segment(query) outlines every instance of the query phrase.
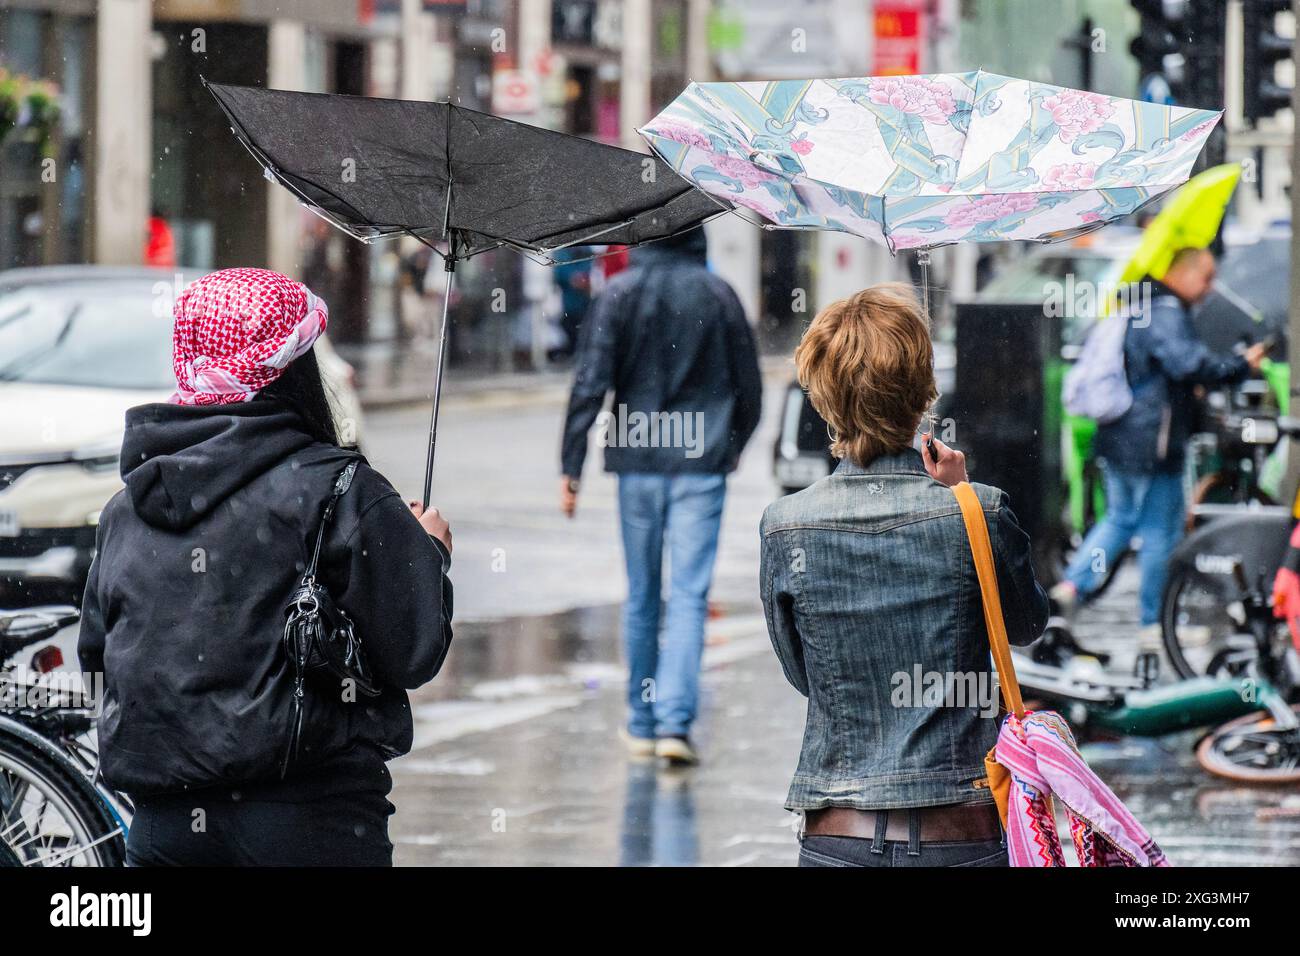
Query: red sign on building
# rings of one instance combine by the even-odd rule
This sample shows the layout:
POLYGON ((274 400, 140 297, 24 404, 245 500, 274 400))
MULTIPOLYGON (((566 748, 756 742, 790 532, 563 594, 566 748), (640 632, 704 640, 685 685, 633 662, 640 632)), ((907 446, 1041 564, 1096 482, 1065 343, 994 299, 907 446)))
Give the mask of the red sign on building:
POLYGON ((917 0, 877 0, 874 6, 874 49, 872 75, 908 75, 922 72, 922 50, 924 39, 924 12, 917 0))

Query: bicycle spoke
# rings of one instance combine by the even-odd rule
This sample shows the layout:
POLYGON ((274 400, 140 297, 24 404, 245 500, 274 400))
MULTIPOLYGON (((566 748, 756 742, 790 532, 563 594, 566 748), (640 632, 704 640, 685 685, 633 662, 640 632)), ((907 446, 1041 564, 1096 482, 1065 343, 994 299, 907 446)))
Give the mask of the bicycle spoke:
POLYGON ((112 841, 121 842, 123 832, 119 826, 104 833, 104 820, 86 800, 76 781, 86 775, 69 754, 52 767, 47 763, 31 762, 32 756, 22 751, 13 754, 0 745, 0 793, 5 799, 0 818, 0 839, 9 855, 24 866, 92 866, 112 862, 121 855, 119 850, 107 855, 97 847, 112 841))
POLYGON ((87 844, 75 844, 65 849, 61 855, 51 857, 36 865, 45 866, 63 866, 65 860, 81 855, 88 854, 97 847, 116 837, 122 833, 121 828, 117 828, 109 833, 87 844))

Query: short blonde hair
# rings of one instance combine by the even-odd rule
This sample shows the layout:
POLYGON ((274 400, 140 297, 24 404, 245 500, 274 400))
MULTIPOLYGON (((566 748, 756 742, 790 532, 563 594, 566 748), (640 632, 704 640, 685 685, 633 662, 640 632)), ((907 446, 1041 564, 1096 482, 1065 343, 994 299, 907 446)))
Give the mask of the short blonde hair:
POLYGON ((901 283, 878 284, 828 306, 813 319, 794 354, 798 379, 816 409, 832 429, 832 454, 863 466, 882 454, 896 453, 910 446, 922 419, 938 397, 933 371, 933 349, 928 322, 911 287, 901 283))

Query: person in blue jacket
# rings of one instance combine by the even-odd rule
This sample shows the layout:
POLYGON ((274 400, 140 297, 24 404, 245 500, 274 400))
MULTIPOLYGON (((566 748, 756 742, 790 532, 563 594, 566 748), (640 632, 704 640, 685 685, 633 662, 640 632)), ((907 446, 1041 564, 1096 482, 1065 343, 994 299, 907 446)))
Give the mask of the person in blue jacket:
POLYGON ((575 513, 591 425, 597 424, 597 443, 604 447, 605 470, 618 474, 618 501, 629 588, 623 616, 623 634, 629 669, 627 724, 621 735, 634 757, 656 756, 679 765, 699 761, 689 733, 698 711, 700 665, 709 592, 717 550, 727 479, 760 420, 762 385, 754 336, 734 289, 707 269, 707 242, 702 228, 633 250, 630 268, 614 278, 593 305, 583 325, 561 448, 561 510, 570 517, 575 513), (666 606, 662 597, 665 555, 669 564, 666 606), (612 391, 612 408, 602 414, 602 407, 612 391))
POLYGON ((1098 427, 1094 448, 1104 470, 1107 501, 1106 516, 1089 532, 1067 569, 1064 580, 1053 588, 1050 596, 1066 614, 1095 593, 1107 571, 1135 537, 1140 538, 1140 622, 1157 647, 1159 609, 1169 556, 1182 534, 1185 510, 1182 480, 1186 446, 1195 421, 1195 387, 1236 383, 1258 368, 1269 347, 1259 342, 1240 355, 1215 354, 1197 337, 1190 311, 1211 289, 1217 268, 1213 254, 1206 249, 1186 248, 1176 253, 1162 282, 1147 277, 1151 294, 1129 323, 1124 345, 1125 367, 1134 401, 1124 416, 1098 427))

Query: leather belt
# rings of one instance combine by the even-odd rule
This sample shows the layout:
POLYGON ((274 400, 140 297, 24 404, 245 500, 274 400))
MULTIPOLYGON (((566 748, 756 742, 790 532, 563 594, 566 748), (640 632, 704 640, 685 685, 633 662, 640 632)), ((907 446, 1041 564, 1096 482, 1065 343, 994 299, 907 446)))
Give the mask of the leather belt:
POLYGON ((959 805, 874 811, 836 807, 806 811, 804 831, 806 835, 839 836, 873 839, 877 836, 878 815, 886 816, 883 840, 905 842, 910 840, 909 818, 914 814, 919 820, 919 842, 926 843, 995 840, 1001 838, 1001 825, 996 805, 959 805))

